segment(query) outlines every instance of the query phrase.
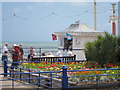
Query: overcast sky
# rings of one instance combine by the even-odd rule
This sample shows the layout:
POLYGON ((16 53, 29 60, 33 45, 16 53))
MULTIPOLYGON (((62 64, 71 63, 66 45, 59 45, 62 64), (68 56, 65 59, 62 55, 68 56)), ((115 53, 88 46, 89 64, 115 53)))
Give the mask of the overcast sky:
MULTIPOLYGON (((51 34, 55 32, 61 31, 67 28, 71 24, 75 23, 76 21, 80 20, 80 24, 81 23, 87 24, 90 27, 94 29, 94 9, 93 2, 79 2, 75 3, 71 2, 2 2, 2 14, 1 13, 0 15, 2 15, 2 39, 4 41, 51 41, 51 34)), ((106 31, 110 33, 111 33, 111 25, 109 22, 109 17, 112 13, 111 12, 111 3, 114 3, 112 2, 97 2, 97 31, 106 31)), ((118 9, 118 7, 116 4, 116 9, 118 9)), ((118 10, 117 12, 116 10, 116 16, 117 14, 118 10)))

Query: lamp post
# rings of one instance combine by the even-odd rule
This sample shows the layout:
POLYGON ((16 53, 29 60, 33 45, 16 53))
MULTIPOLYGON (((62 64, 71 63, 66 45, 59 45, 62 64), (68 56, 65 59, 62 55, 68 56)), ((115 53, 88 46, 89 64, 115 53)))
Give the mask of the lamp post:
POLYGON ((115 5, 117 4, 114 3, 110 5, 112 5, 112 16, 110 16, 110 22, 112 22, 112 34, 115 35, 116 35, 116 21, 118 20, 118 16, 115 15, 115 10, 116 12, 115 5))
POLYGON ((94 30, 96 30, 96 0, 94 0, 94 30))

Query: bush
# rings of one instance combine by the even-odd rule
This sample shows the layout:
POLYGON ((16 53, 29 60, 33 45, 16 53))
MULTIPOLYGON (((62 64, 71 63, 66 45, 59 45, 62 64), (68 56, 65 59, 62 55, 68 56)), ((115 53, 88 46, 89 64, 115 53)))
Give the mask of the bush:
POLYGON ((90 61, 98 62, 101 66, 102 67, 105 65, 103 64, 112 63, 117 63, 120 58, 120 53, 119 55, 120 51, 120 38, 118 38, 114 35, 111 35, 106 32, 104 36, 98 36, 96 41, 95 39, 95 41, 86 43, 85 48, 85 52, 86 58, 89 62, 90 61))

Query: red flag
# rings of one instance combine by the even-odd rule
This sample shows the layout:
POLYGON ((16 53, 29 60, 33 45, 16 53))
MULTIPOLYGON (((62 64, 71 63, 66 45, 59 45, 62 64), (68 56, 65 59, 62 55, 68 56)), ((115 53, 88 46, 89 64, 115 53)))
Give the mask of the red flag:
POLYGON ((52 40, 57 40, 57 36, 54 34, 52 34, 52 40))

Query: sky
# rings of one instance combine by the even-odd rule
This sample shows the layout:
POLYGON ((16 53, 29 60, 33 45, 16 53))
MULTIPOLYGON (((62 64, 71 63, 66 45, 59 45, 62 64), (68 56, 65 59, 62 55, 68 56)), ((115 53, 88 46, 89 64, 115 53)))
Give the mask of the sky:
POLYGON ((2 3, 0 1, 0 45, 2 41, 2 3))
MULTIPOLYGON (((75 22, 79 20, 80 22, 81 23, 86 24, 90 27, 94 29, 94 9, 93 2, 31 2, 27 1, 29 2, 2 2, 2 4, 0 3, 1 7, 2 5, 2 10, 0 16, 2 16, 0 24, 2 23, 2 41, 52 41, 51 33, 62 31, 65 29, 71 25, 69 24, 74 24, 75 22)), ((110 4, 114 2, 97 2, 97 31, 106 31, 110 33, 111 33, 111 23, 109 23, 109 15, 110 17, 112 13, 111 10, 112 6, 110 4)), ((118 14, 118 10, 116 10, 116 15, 118 14)), ((118 7, 116 4, 116 9, 118 9, 118 7)))

